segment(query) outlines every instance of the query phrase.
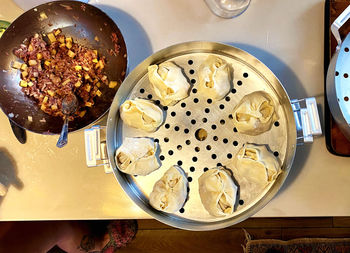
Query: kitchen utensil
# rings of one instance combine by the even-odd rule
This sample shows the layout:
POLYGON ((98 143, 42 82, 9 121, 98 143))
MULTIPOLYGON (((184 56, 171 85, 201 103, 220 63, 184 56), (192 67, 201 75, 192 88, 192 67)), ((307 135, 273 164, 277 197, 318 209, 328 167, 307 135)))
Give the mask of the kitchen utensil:
MULTIPOLYGON (((41 111, 36 101, 30 98, 23 93, 19 85, 20 77, 20 72, 10 67, 13 61, 18 60, 12 51, 27 39, 37 33, 45 34, 51 32, 53 29, 60 28, 65 35, 71 37, 79 43, 90 48, 96 49, 101 54, 105 56, 107 62, 105 69, 108 79, 121 83, 125 77, 127 65, 127 59, 126 48, 122 34, 115 23, 103 12, 94 6, 75 1, 54 1, 33 8, 23 14, 14 21, 4 33, 0 41, 0 55, 1 59, 0 66, 0 106, 4 113, 16 124, 26 129, 37 133, 46 134, 56 134, 60 133, 63 122, 63 118, 51 116, 41 111)), ((76 118, 69 123, 69 131, 78 130, 88 125, 102 117, 108 110, 118 87, 112 89, 105 85, 101 85, 100 89, 102 93, 102 97, 96 97, 94 107, 88 108, 85 116, 76 118)))
MULTIPOLYGON (((149 57, 134 69, 128 76, 119 89, 113 101, 107 120, 106 138, 107 156, 99 142, 100 137, 99 126, 85 130, 85 136, 86 158, 88 166, 99 165, 99 158, 105 166, 106 171, 112 170, 118 181, 124 190, 137 205, 156 219, 169 225, 188 230, 210 230, 222 228, 235 224, 251 216, 268 203, 278 191, 287 177, 293 162, 296 146, 299 141, 312 142, 313 136, 321 134, 316 102, 314 98, 308 98, 304 100, 290 100, 281 83, 267 67, 254 57, 243 50, 227 45, 211 42, 188 42, 168 47, 158 52, 149 57), (268 145, 281 162, 283 172, 275 182, 250 199, 240 199, 237 204, 237 208, 233 215, 226 217, 218 218, 210 216, 203 207, 199 199, 197 178, 207 169, 220 165, 230 167, 234 156, 244 142, 250 142, 268 145), (119 119, 119 106, 127 99, 138 97, 154 100, 157 104, 157 98, 151 89, 147 74, 149 64, 159 64, 166 61, 173 61, 181 67, 193 86, 189 96, 174 106, 162 107, 166 112, 166 119, 163 125, 154 133, 147 133, 127 126, 119 119), (278 104, 278 112, 279 118, 270 131, 258 136, 249 136, 238 133, 235 129, 231 120, 233 107, 238 103, 243 96, 258 90, 263 90, 269 93, 278 104), (158 170, 145 177, 136 177, 124 174, 118 170, 114 159, 115 151, 121 144, 124 138, 133 136, 144 137, 150 137, 159 142, 162 167, 158 170), (154 184, 172 164, 178 164, 183 168, 188 177, 189 182, 189 197, 183 209, 173 215, 157 211, 150 206, 148 196, 154 184), (221 57, 233 67, 233 87, 230 93, 223 100, 215 102, 205 99, 197 94, 196 88, 197 74, 199 66, 207 57, 213 55, 221 57), (206 134, 199 136, 198 131, 205 131, 206 134), (108 155, 110 169, 105 163, 108 155)), ((244 196, 248 193, 240 188, 240 196, 244 196)))
POLYGON ((348 87, 350 83, 349 77, 350 73, 348 69, 350 62, 350 37, 348 33, 344 41, 342 41, 339 30, 350 17, 350 7, 349 5, 333 23, 331 26, 331 30, 333 35, 337 41, 338 44, 336 53, 333 56, 330 62, 327 73, 327 82, 326 87, 328 104, 333 117, 342 132, 347 139, 350 140, 350 93, 348 87))
POLYGON ((75 95, 73 94, 69 95, 71 96, 67 96, 63 99, 62 104, 62 111, 65 116, 64 121, 64 125, 63 123, 62 130, 60 136, 56 145, 57 147, 61 148, 67 144, 68 140, 68 130, 69 116, 75 112, 77 110, 78 106, 78 101, 75 95))
MULTIPOLYGON (((325 126, 324 133, 326 142, 326 146, 329 152, 335 155, 349 157, 350 155, 350 140, 347 139, 339 128, 332 115, 329 108, 328 104, 326 88, 327 84, 327 72, 331 58, 336 51, 337 42, 331 32, 331 25, 338 16, 348 7, 349 3, 347 0, 342 0, 338 1, 332 0, 326 0, 325 5, 325 9, 324 22, 325 26, 324 37, 325 37, 324 44, 325 49, 324 58, 324 108, 325 126)), ((346 22, 339 31, 343 39, 350 31, 350 23, 346 22)))

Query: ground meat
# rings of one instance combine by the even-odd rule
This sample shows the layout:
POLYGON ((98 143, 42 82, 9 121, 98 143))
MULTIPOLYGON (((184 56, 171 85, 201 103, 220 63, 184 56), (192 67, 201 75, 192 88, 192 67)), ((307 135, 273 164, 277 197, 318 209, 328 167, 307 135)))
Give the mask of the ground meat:
POLYGON ((37 34, 29 39, 28 43, 20 45, 13 53, 25 62, 20 66, 22 79, 20 84, 24 93, 37 101, 41 109, 46 113, 50 115, 63 117, 62 108, 62 100, 67 96, 73 93, 78 98, 79 104, 77 111, 69 118, 72 119, 77 116, 83 117, 86 111, 86 107, 90 107, 94 105, 94 97, 103 95, 99 89, 102 84, 108 84, 108 79, 104 72, 106 62, 104 57, 99 55, 96 50, 90 49, 74 42, 73 39, 62 35, 60 30, 56 29, 46 36, 51 43, 46 43, 42 36, 37 34))

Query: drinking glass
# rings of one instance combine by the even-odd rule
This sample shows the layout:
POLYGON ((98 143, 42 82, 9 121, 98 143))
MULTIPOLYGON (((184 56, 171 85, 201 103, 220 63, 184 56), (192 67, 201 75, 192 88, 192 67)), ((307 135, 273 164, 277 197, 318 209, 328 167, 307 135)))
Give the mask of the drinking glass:
POLYGON ((241 14, 247 9, 249 5, 251 0, 205 0, 206 3, 212 12, 216 15, 220 17, 227 18, 231 18, 236 17, 241 14))

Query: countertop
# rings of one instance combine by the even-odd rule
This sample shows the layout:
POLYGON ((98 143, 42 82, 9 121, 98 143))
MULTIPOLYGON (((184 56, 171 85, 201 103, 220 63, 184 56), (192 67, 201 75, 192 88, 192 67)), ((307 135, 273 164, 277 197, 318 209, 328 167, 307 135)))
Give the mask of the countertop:
MULTIPOLYGON (((170 45, 186 41, 201 40, 216 41, 233 45, 249 52, 267 65, 281 81, 291 98, 316 97, 323 123, 323 91, 324 77, 323 73, 324 1, 320 0, 297 1, 291 0, 253 0, 245 13, 235 19, 223 19, 213 15, 202 0, 187 1, 153 0, 124 1, 102 0, 89 1, 100 8, 112 17, 121 30, 125 38, 129 55, 130 71, 145 58, 155 52, 170 45)), ((0 179, 10 183, 7 195, 0 199, 0 220, 95 219, 150 218, 150 216, 137 207, 123 191, 112 174, 105 174, 101 167, 88 168, 85 163, 83 131, 78 131, 69 135, 69 143, 65 148, 59 149, 55 146, 58 136, 47 136, 27 132, 27 144, 21 145, 13 135, 7 118, 1 111, 0 116, 0 179)), ((254 216, 259 217, 326 216, 347 216, 350 212, 350 198, 346 197, 350 190, 350 171, 349 158, 336 157, 327 151, 324 136, 314 140, 313 144, 298 146, 291 172, 281 190, 269 204, 254 216)), ((0 19, 11 21, 24 12, 10 0, 1 0, 1 5, 7 7, 0 10, 0 19)))

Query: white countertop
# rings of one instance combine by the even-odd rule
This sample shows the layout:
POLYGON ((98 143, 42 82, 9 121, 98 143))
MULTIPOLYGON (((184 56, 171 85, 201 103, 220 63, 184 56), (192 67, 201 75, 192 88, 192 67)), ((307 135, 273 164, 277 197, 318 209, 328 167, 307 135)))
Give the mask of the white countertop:
MULTIPOLYGON (((173 44, 187 41, 200 40, 216 41, 233 45, 249 52, 267 65, 282 82, 291 98, 299 98, 315 96, 320 107, 323 121, 323 53, 324 1, 320 0, 297 1, 293 0, 253 0, 247 11, 237 18, 231 19, 221 19, 211 13, 203 0, 138 0, 130 1, 96 0, 90 2, 103 10, 113 18, 123 33, 127 45, 131 70, 139 63, 154 52, 173 44)), ((2 172, 14 169, 21 184, 16 187, 11 184, 7 195, 0 200, 0 220, 73 219, 150 218, 150 216, 137 207, 123 192, 113 175, 104 173, 103 168, 86 168, 82 130, 69 135, 69 145, 61 150, 55 147, 57 136, 47 136, 29 133, 27 142, 24 146, 18 142, 13 135, 6 116, 0 112, 0 180, 2 172), (11 155, 12 163, 5 159, 6 152, 11 155)), ((292 170, 283 187, 274 199, 263 209, 254 216, 259 217, 310 216, 347 216, 350 211, 350 198, 345 197, 350 190, 350 158, 337 157, 327 151, 324 137, 319 137, 313 144, 298 147, 292 170)), ((0 10, 0 19, 11 21, 23 12, 9 0, 0 0, 3 6, 8 6, 0 10)))

